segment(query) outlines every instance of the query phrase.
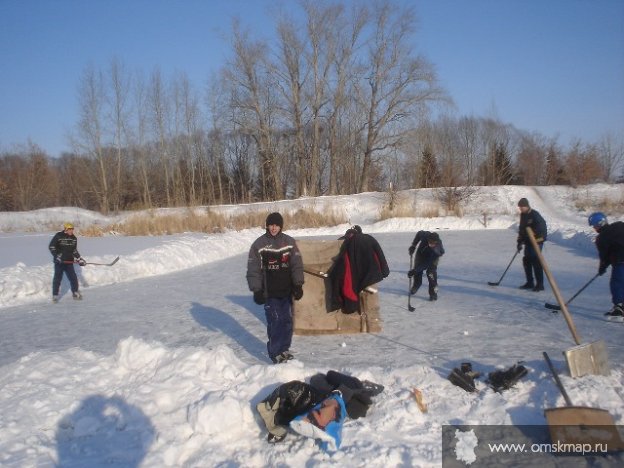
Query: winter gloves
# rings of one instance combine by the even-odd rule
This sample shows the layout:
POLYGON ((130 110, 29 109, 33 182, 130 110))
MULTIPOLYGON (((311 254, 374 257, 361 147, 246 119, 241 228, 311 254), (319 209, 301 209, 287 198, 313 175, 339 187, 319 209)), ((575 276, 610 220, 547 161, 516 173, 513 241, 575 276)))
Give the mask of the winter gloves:
POLYGON ((505 370, 498 370, 489 373, 487 382, 493 390, 500 393, 503 390, 509 389, 520 379, 525 376, 528 372, 525 366, 518 363, 505 370))
MULTIPOLYGON (((499 393, 512 387, 523 377, 528 373, 528 369, 519 362, 505 370, 497 370, 489 373, 488 378, 486 382, 494 391, 499 393)), ((473 371, 471 362, 463 362, 460 368, 454 368, 448 377, 448 380, 455 385, 460 387, 469 392, 477 392, 475 380, 481 376, 480 372, 473 371)))
POLYGON ((256 304, 261 305, 265 303, 265 300, 264 291, 260 290, 261 291, 254 291, 253 294, 253 299, 256 304))
POLYGON ((302 285, 294 285, 292 289, 293 296, 296 301, 300 300, 303 296, 303 292, 302 285))
POLYGON ((407 275, 410 279, 411 278, 419 274, 423 274, 421 273, 426 270, 429 266, 420 266, 422 267, 415 268, 411 270, 408 271, 407 275))
POLYGON ((415 250, 415 246, 413 245, 411 245, 408 250, 410 256, 413 255, 413 254, 415 250))
POLYGON ((517 244, 517 251, 519 252, 521 251, 523 246, 523 242, 522 241, 518 241, 517 244))
MULTIPOLYGON (((62 258, 62 254, 58 254, 52 257, 55 264, 62 264, 63 262, 62 258)), ((81 266, 84 266, 88 263, 81 257, 77 258, 75 258, 75 263, 77 263, 81 266)), ((70 263, 72 262, 67 262, 70 263)))

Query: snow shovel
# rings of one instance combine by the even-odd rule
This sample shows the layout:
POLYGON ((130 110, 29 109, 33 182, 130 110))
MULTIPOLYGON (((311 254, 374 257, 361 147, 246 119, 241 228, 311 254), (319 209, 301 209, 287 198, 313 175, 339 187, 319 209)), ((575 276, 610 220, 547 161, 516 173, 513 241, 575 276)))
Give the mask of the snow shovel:
POLYGON ((587 452, 596 452, 601 453, 622 450, 624 446, 613 418, 607 410, 573 405, 547 353, 543 351, 543 355, 557 385, 566 402, 566 407, 546 409, 544 413, 547 420, 552 443, 564 448, 569 446, 588 448, 587 452))
POLYGON ((586 344, 582 344, 574 323, 555 281, 537 243, 532 228, 526 227, 527 234, 533 248, 537 255, 554 294, 560 307, 569 329, 577 346, 569 349, 564 352, 571 376, 578 377, 588 374, 601 375, 609 376, 610 372, 606 347, 605 342, 601 340, 586 344))

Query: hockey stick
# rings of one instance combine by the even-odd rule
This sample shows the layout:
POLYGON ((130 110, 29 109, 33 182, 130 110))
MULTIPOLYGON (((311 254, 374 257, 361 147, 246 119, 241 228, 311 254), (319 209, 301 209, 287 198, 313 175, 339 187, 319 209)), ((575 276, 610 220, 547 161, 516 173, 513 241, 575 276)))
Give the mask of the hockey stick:
MULTIPOLYGON (((416 310, 415 309, 411 304, 411 295, 412 283, 413 277, 409 277, 409 281, 408 285, 409 289, 408 290, 408 311, 412 312, 416 310)), ((413 268, 413 253, 414 252, 410 253, 410 272, 413 268)))
MULTIPOLYGON (((565 304, 568 305, 584 290, 600 275, 596 274, 569 299, 565 304)), ((561 310, 561 306, 557 304, 555 304, 545 303, 545 307, 554 311, 555 312, 561 310)))
MULTIPOLYGON (((108 266, 112 266, 116 263, 117 263, 120 257, 118 255, 112 262, 108 263, 107 263, 85 262, 85 265, 108 266)), ((76 261, 65 261, 62 263, 67 264, 77 264, 80 262, 76 261)))
POLYGON ((513 256, 507 267, 500 278, 497 282, 488 282, 488 285, 493 286, 498 286, 501 282, 518 254, 521 250, 517 250, 513 256))
POLYGON ((329 277, 327 273, 322 271, 311 270, 307 269, 304 268, 304 272, 312 275, 318 277, 323 278, 327 278, 329 277))
MULTIPOLYGON (((328 273, 321 271, 312 270, 306 269, 304 267, 304 272, 320 278, 325 278, 323 279, 329 278, 329 277, 328 273)), ((373 287, 374 286, 367 286, 362 290, 370 294, 374 294, 378 293, 378 289, 373 287)))

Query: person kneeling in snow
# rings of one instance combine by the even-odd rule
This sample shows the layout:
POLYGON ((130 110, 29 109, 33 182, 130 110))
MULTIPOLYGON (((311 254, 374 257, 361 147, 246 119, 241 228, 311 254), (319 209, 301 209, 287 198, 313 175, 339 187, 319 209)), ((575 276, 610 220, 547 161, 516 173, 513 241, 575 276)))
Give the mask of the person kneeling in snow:
POLYGON ((413 278, 413 284, 410 289, 410 294, 415 295, 422 284, 422 274, 425 270, 429 284, 429 293, 430 301, 436 301, 438 298, 437 268, 439 259, 445 252, 442 242, 438 233, 426 231, 419 231, 416 235, 408 251, 411 257, 416 252, 415 267, 408 272, 408 277, 413 278))
POLYGON ((313 407, 308 413, 297 416, 294 420, 290 422, 290 427, 296 432, 305 436, 320 440, 320 446, 325 451, 336 451, 340 447, 342 439, 342 428, 346 415, 346 407, 340 391, 336 390, 328 397, 313 407))
POLYGON ((329 371, 326 375, 318 374, 312 377, 309 384, 296 380, 280 385, 266 398, 255 406, 269 432, 267 439, 270 443, 282 441, 286 437, 289 425, 293 430, 307 436, 320 439, 323 450, 332 450, 339 448, 342 423, 347 416, 353 419, 365 416, 372 402, 371 397, 383 392, 384 386, 333 371, 329 371))

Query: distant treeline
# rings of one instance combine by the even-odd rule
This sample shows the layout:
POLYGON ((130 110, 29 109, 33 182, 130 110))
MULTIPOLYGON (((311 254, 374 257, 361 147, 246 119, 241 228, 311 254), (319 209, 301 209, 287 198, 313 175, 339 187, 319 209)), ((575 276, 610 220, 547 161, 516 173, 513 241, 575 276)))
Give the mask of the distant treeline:
POLYGON ((275 40, 264 42, 235 22, 232 27, 228 63, 205 84, 194 86, 183 72, 167 78, 157 69, 145 77, 114 58, 106 69, 86 68, 78 84, 79 119, 70 138, 73 151, 52 159, 33 142, 0 154, 0 211, 27 210, 52 206, 76 206, 105 212, 141 208, 247 202, 329 194, 350 194, 364 191, 427 187, 468 187, 478 185, 524 184, 529 185, 568 184, 573 185, 615 180, 620 174, 624 145, 608 134, 594 144, 578 141, 564 147, 555 139, 519 130, 495 117, 456 117, 450 112, 452 100, 439 85, 433 66, 416 51, 414 10, 389 2, 351 5, 303 1, 293 16, 282 14, 275 19, 275 40))

